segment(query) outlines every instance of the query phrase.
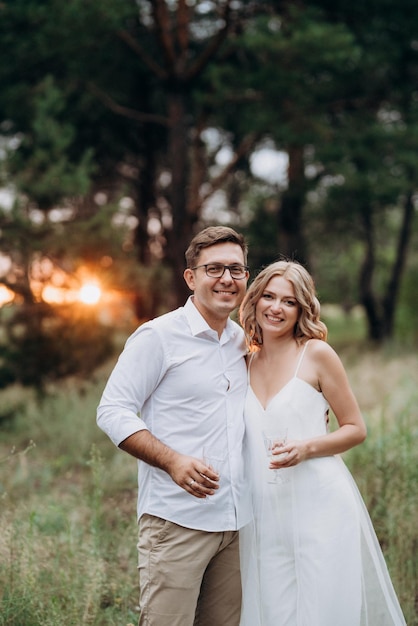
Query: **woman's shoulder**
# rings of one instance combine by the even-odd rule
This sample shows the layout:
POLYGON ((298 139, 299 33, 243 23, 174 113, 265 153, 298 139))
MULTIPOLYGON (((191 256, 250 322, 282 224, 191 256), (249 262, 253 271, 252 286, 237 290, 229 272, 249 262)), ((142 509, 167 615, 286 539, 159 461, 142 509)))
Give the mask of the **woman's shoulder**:
POLYGON ((310 357, 314 359, 323 360, 332 360, 339 359, 337 354, 330 344, 323 340, 317 339, 310 339, 307 343, 307 351, 310 357))
POLYGON ((307 371, 315 372, 315 379, 317 382, 319 390, 323 389, 324 382, 330 375, 333 379, 343 374, 344 368, 340 358, 336 352, 326 341, 317 339, 311 339, 307 347, 306 362, 307 371))

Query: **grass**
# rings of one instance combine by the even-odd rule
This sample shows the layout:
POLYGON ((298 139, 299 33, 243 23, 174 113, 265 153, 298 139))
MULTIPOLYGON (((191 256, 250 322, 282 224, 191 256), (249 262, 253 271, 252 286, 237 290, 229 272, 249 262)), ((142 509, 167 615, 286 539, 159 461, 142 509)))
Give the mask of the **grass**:
POLYGON ((418 358, 409 356, 402 363, 397 356, 392 361, 379 354, 368 355, 374 369, 367 365, 368 359, 356 368, 356 384, 359 388, 359 396, 368 396, 363 403, 369 407, 363 412, 368 428, 368 437, 364 443, 345 454, 345 460, 353 474, 368 508, 408 625, 418 626, 418 563, 416 558, 418 546, 417 526, 418 510, 418 390, 415 383, 418 378, 418 358))
POLYGON ((3 406, 8 406, 8 418, 3 425, 0 449, 0 526, 0 624, 6 626, 39 626, 124 625, 137 622, 136 535, 135 513, 136 499, 136 466, 134 460, 113 448, 109 441, 97 428, 94 420, 95 410, 105 379, 104 375, 98 382, 78 386, 73 382, 55 389, 52 395, 39 404, 31 393, 21 389, 5 390, 3 406), (15 416, 10 418, 14 401, 17 407, 15 416))
MULTIPOLYGON (((111 364, 87 382, 67 381, 50 389, 47 397, 41 401, 29 389, 9 388, 0 393, 0 626, 81 626, 86 624, 100 626, 137 624, 136 528, 135 517, 136 495, 136 461, 115 449, 95 423, 95 410, 111 364)), ((409 626, 418 626, 417 614, 418 582, 416 558, 417 549, 418 489, 418 357, 409 352, 365 349, 360 342, 343 339, 341 354, 368 425, 369 435, 364 444, 348 452, 345 457, 367 504, 409 626)))

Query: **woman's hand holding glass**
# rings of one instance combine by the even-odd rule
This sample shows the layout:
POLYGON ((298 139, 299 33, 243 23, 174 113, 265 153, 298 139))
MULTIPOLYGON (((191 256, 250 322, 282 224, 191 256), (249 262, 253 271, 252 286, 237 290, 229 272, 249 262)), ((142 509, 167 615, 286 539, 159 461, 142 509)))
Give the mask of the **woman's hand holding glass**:
POLYGON ((272 467, 272 463, 283 460, 287 457, 288 452, 279 452, 287 444, 287 429, 272 431, 274 432, 263 431, 263 436, 266 453, 270 461, 269 471, 271 474, 268 479, 268 483, 281 484, 288 482, 288 478, 284 472, 284 470, 272 467))

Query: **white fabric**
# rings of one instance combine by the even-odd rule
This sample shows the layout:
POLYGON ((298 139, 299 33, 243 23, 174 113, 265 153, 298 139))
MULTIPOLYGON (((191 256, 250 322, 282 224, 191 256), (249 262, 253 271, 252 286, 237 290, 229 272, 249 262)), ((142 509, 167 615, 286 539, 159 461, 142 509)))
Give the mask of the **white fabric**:
POLYGON ((247 479, 251 486, 254 520, 240 532, 241 559, 243 588, 243 608, 240 626, 406 626, 385 562, 367 511, 351 475, 340 457, 334 456, 311 459, 292 468, 277 470, 286 477, 287 482, 275 485, 268 482, 269 470, 262 434, 262 430, 282 426, 288 427, 288 439, 305 439, 326 433, 327 402, 322 394, 297 376, 297 372, 264 410, 249 385, 245 411, 246 429, 245 456, 247 479))
POLYGON ((243 483, 242 444, 244 432, 243 409, 247 384, 245 360, 245 343, 242 329, 230 319, 221 337, 209 327, 190 297, 185 306, 142 325, 131 335, 105 387, 97 413, 97 424, 118 445, 130 435, 142 429, 149 429, 158 439, 179 452, 202 459, 202 446, 211 445, 223 448, 227 455, 222 467, 219 492, 207 499, 198 499, 175 484, 166 472, 138 460, 138 519, 144 513, 158 516, 188 528, 210 531, 236 530, 249 521, 248 491, 243 483))

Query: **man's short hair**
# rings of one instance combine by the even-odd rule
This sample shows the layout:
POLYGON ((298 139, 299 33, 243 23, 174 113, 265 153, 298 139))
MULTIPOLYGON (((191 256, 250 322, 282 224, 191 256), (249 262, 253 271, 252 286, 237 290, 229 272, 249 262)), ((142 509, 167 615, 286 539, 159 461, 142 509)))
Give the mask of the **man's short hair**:
POLYGON ((199 255, 203 249, 222 243, 229 242, 239 245, 243 252, 244 256, 244 262, 246 265, 247 261, 248 247, 243 236, 231 228, 224 226, 212 226, 206 228, 195 235, 186 251, 185 255, 187 267, 190 268, 194 267, 198 262, 199 255))

